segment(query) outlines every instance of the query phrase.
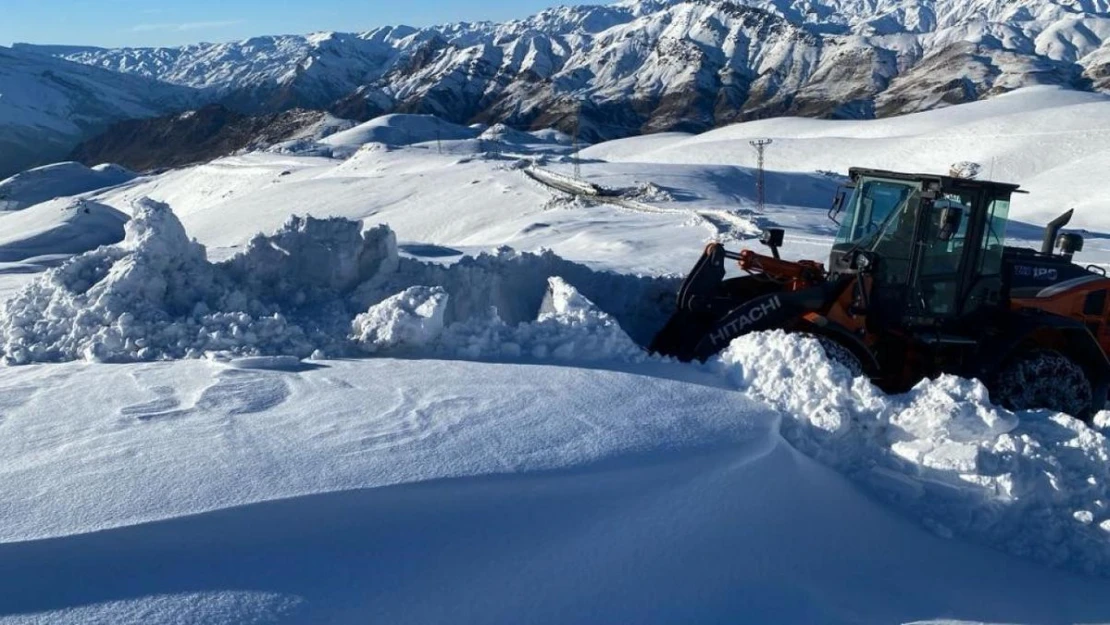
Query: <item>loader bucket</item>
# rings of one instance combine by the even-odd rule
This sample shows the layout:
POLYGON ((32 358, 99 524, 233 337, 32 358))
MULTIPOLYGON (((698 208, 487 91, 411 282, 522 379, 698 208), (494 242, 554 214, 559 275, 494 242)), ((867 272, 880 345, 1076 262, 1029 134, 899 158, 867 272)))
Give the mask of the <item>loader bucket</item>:
POLYGON ((726 252, 720 246, 710 245, 680 287, 674 313, 648 346, 651 352, 685 361, 704 361, 721 351, 735 338, 756 331, 793 328, 806 313, 824 310, 840 290, 838 283, 825 283, 795 291, 788 290, 787 283, 759 274, 724 280, 726 252))
POLYGON ((651 352, 688 361, 698 358, 697 347, 713 328, 733 310, 748 302, 783 289, 779 284, 754 276, 725 280, 725 267, 726 253, 723 247, 710 244, 678 289, 675 310, 667 322, 654 338, 649 347, 651 352))

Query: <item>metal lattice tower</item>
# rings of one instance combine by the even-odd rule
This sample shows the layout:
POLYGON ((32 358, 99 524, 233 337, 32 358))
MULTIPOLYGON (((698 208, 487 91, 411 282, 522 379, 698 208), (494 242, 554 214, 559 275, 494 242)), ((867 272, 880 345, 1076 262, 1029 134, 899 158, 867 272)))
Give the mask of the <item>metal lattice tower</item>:
POLYGON ((769 139, 753 140, 750 143, 756 150, 758 154, 757 195, 758 199, 758 209, 761 214, 764 211, 765 201, 765 154, 766 148, 772 144, 773 140, 769 139))

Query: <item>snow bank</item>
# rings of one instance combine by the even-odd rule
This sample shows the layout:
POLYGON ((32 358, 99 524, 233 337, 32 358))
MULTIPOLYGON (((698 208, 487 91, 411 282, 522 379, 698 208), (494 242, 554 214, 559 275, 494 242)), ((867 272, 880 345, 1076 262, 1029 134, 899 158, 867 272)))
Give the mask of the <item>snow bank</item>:
POLYGON ((394 233, 384 225, 363 232, 361 223, 344 219, 291 218, 277 234, 255 236, 244 252, 222 263, 208 263, 205 248, 190 238, 168 205, 144 198, 135 203, 123 242, 83 254, 35 280, 0 307, 0 353, 7 364, 77 360, 118 362, 199 357, 214 353, 248 356, 354 355, 357 347, 373 353, 406 349, 416 354, 447 354, 463 357, 551 357, 630 358, 640 350, 623 330, 644 341, 664 322, 675 281, 598 272, 551 254, 522 254, 505 248, 446 267, 398 257, 394 233))
POLYGON ((353 324, 353 337, 365 352, 372 353, 416 354, 472 359, 527 358, 585 362, 603 360, 633 362, 644 360, 646 353, 629 336, 614 318, 601 310, 562 278, 551 277, 537 317, 534 321, 510 324, 501 319, 495 306, 485 315, 479 314, 445 327, 444 318, 449 308, 450 295, 441 287, 413 287, 374 306, 366 313, 356 318, 353 324))
POLYGON ((1110 575, 1110 445, 1102 434, 1067 415, 1030 412, 1017 415, 990 404, 987 391, 979 382, 948 376, 921 383, 907 394, 888 397, 863 378, 853 378, 843 366, 829 361, 817 341, 773 331, 738 338, 718 361, 722 372, 743 391, 783 411, 782 435, 796 448, 859 481, 940 535, 969 537, 1020 556, 1087 573, 1110 575))
POLYGON ((0 211, 20 210, 29 206, 57 198, 75 195, 124 183, 136 178, 137 174, 117 165, 105 164, 90 168, 76 162, 62 162, 28 170, 15 175, 0 182, 0 211))

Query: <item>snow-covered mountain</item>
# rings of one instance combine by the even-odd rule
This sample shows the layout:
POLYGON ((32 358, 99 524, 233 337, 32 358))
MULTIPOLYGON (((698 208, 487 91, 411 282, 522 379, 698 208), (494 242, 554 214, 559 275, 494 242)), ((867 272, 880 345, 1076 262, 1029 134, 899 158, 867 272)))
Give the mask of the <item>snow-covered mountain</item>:
POLYGON ((121 74, 19 49, 0 48, 0 179, 30 166, 64 158, 80 141, 101 131, 114 122, 126 119, 148 117, 187 107, 194 101, 194 89, 168 84, 146 77, 121 74))
POLYGON ((580 116, 583 135, 593 140, 661 130, 702 130, 739 120, 789 114, 829 117, 884 116, 979 99, 1031 84, 1052 84, 1085 90, 1110 88, 1110 0, 686 0, 633 0, 610 5, 553 8, 523 20, 500 23, 465 23, 427 28, 389 27, 358 34, 321 33, 305 36, 258 37, 239 42, 152 49, 39 48, 77 62, 206 90, 210 97, 251 113, 296 107, 329 108, 342 117, 367 119, 389 112, 433 113, 455 122, 503 122, 522 127, 556 126, 571 131, 580 116))

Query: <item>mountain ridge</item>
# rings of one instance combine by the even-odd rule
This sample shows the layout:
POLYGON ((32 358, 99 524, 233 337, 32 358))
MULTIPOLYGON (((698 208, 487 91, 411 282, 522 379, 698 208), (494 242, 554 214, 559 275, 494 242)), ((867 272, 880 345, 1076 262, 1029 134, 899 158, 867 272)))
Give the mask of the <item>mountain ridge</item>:
POLYGON ((166 48, 95 48, 17 44, 14 48, 194 89, 203 104, 217 103, 247 115, 268 115, 292 109, 317 109, 360 121, 391 113, 433 114, 455 123, 504 123, 524 129, 552 127, 595 141, 668 130, 698 132, 735 122, 785 115, 833 118, 864 118, 897 115, 986 98, 1024 86, 1048 84, 1086 91, 1110 91, 1110 0, 966 0, 634 0, 599 6, 554 7, 521 20, 450 24, 432 27, 387 26, 359 33, 320 32, 307 35, 260 36, 234 42, 166 48))

